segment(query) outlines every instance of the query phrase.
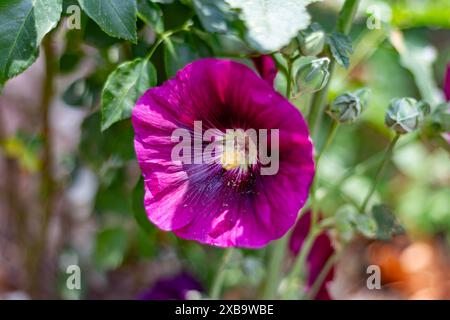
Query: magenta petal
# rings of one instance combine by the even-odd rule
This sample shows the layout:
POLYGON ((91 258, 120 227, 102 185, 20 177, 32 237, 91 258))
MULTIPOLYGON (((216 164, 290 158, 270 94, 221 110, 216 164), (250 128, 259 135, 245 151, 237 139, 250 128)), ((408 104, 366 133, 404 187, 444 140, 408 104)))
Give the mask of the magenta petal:
POLYGON ((272 86, 274 85, 274 81, 276 77, 277 71, 276 65, 273 59, 270 55, 262 55, 251 59, 253 62, 257 70, 261 77, 265 80, 272 86))
POLYGON ((444 91, 446 99, 446 101, 450 101, 450 62, 447 66, 446 71, 444 83, 444 91))
POLYGON ((177 73, 176 77, 160 86, 149 90, 140 98, 133 111, 132 120, 135 133, 135 150, 145 183, 145 205, 149 219, 161 229, 173 232, 180 237, 222 247, 232 246, 253 248, 260 247, 284 235, 294 224, 299 211, 306 201, 314 174, 312 145, 306 124, 299 111, 267 83, 246 66, 229 60, 203 59, 191 63, 177 73), (176 143, 171 140, 172 131, 181 127, 193 133, 194 121, 202 121, 203 130, 211 128, 223 133, 227 129, 279 129, 279 171, 274 175, 261 175, 257 166, 242 173, 227 170, 219 164, 188 164, 172 161, 171 152, 176 143))

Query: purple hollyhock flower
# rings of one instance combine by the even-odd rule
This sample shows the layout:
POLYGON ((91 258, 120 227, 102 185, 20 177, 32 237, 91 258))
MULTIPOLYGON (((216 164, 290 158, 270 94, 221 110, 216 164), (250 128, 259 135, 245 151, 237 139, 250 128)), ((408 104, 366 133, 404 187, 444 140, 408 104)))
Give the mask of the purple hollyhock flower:
MULTIPOLYGON (((450 102, 450 63, 448 64, 447 65, 446 72, 444 82, 444 91, 445 97, 447 102, 450 102)), ((450 145, 450 133, 448 132, 443 134, 444 138, 450 145)), ((450 113, 450 110, 448 110, 449 111, 450 113)))
MULTIPOLYGON (((308 273, 307 282, 307 290, 309 290, 314 283, 329 258, 334 252, 332 244, 327 232, 322 232, 315 240, 308 255, 307 260, 308 273)), ((293 230, 289 243, 290 250, 294 255, 298 254, 310 230, 311 224, 311 211, 306 211, 299 220, 293 230)), ((331 300, 327 287, 327 284, 333 280, 334 274, 334 268, 331 268, 317 293, 315 299, 320 300, 331 300)))
MULTIPOLYGON (((270 241, 282 237, 294 224, 299 211, 306 201, 314 174, 313 149, 306 123, 298 110, 247 66, 230 60, 202 59, 188 65, 178 72, 175 78, 167 81, 161 86, 149 89, 138 101, 132 113, 132 121, 135 132, 135 150, 145 183, 145 205, 149 219, 162 230, 172 231, 179 237, 222 247, 242 247, 255 248, 264 246, 270 241), (217 162, 209 163, 189 163, 173 160, 172 152, 179 141, 173 141, 173 131, 182 128, 196 135, 195 121, 202 121, 202 130, 211 129, 228 141, 228 129, 279 130, 279 140, 277 145, 269 141, 271 152, 278 155, 278 171, 272 175, 262 175, 263 166, 260 161, 261 144, 257 146, 257 157, 252 156, 252 165, 225 161, 229 154, 247 154, 250 144, 236 145, 217 157, 217 162)), ((203 145, 196 146, 194 141, 194 155, 197 148, 203 150, 203 145)))
POLYGON ((273 59, 270 55, 262 55, 251 59, 261 77, 265 80, 272 86, 274 85, 274 81, 278 71, 276 67, 275 63, 273 59))
POLYGON ((186 272, 182 272, 174 276, 163 278, 159 280, 149 289, 141 293, 138 297, 139 300, 187 300, 187 293, 190 291, 194 291, 203 292, 203 288, 199 281, 190 274, 186 272))

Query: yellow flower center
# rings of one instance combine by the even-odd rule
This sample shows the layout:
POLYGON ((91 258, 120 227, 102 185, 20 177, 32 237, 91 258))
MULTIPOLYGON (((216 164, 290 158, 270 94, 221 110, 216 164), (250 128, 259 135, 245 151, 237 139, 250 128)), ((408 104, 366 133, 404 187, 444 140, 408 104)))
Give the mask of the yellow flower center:
POLYGON ((248 170, 248 168, 257 163, 257 158, 256 135, 253 136, 241 129, 237 129, 226 133, 224 137, 223 153, 222 154, 220 160, 222 167, 227 170, 231 170, 238 169, 242 171, 248 170))

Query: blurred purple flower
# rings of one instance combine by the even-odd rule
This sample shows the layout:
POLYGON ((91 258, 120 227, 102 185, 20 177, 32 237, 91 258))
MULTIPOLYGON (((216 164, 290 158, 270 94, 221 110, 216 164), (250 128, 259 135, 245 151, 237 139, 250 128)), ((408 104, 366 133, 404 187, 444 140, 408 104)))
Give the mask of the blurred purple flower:
MULTIPOLYGON (((444 82, 444 91, 445 97, 447 102, 450 102, 450 63, 447 64, 447 65, 445 77, 444 82)), ((444 139, 450 144, 450 133, 448 132, 443 134, 444 139)), ((447 111, 450 112, 450 110, 447 111)))
POLYGON ((260 56, 252 58, 253 63, 261 77, 265 80, 272 86, 274 85, 274 81, 277 74, 277 69, 275 63, 273 59, 270 55, 260 55, 260 56))
MULTIPOLYGON (((334 252, 334 249, 327 233, 323 231, 315 240, 307 258, 308 275, 307 280, 307 290, 309 290, 321 272, 327 261, 334 252)), ((289 243, 290 250, 294 255, 298 254, 310 230, 311 224, 311 211, 306 211, 299 220, 293 230, 289 243)), ((333 280, 334 274, 334 266, 327 275, 316 295, 315 299, 320 300, 332 300, 327 289, 327 284, 333 280)))
POLYGON ((444 91, 446 99, 446 101, 450 102, 450 62, 447 66, 446 71, 444 83, 444 91))
POLYGON ((306 201, 314 174, 313 150, 306 123, 298 110, 247 66, 230 60, 202 59, 189 64, 177 73, 176 77, 157 87, 149 89, 138 101, 131 117, 135 132, 135 150, 145 183, 145 205, 149 219, 162 230, 172 231, 179 237, 222 247, 242 247, 257 248, 283 236, 295 223, 298 213, 306 201), (202 121, 202 130, 213 129, 224 136, 227 129, 256 129, 279 129, 279 143, 275 151, 279 156, 277 173, 273 175, 261 175, 262 166, 259 157, 255 166, 226 166, 219 154, 219 161, 213 163, 187 164, 172 160, 171 153, 178 141, 173 141, 172 136, 174 130, 182 128, 194 134, 194 121, 202 121))
POLYGON ((187 293, 190 291, 194 291, 203 292, 203 288, 200 282, 187 272, 183 272, 173 276, 160 279, 149 289, 141 293, 138 297, 139 300, 187 300, 187 293))

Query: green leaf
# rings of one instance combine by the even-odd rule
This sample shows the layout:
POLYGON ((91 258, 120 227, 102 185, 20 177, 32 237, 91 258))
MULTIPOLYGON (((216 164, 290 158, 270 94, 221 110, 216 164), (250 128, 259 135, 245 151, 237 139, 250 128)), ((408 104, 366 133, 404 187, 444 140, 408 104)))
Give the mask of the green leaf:
POLYGON ((121 41, 118 38, 112 37, 106 33, 91 19, 88 17, 84 27, 84 31, 83 38, 84 42, 92 46, 100 49, 104 49, 109 47, 121 41))
POLYGON ((121 228, 109 228, 101 231, 97 234, 96 239, 94 254, 94 260, 95 264, 99 269, 103 271, 107 271, 115 269, 121 265, 125 255, 127 248, 128 244, 128 240, 126 231, 121 228))
POLYGON ((285 46, 297 35, 299 31, 307 28, 310 23, 310 16, 307 11, 306 8, 310 1, 300 0, 284 0, 281 5, 280 0, 254 0, 250 1, 232 0, 225 0, 234 9, 238 10, 241 18, 246 26, 247 30, 245 36, 250 45, 255 49, 262 52, 271 52, 276 51, 285 46))
POLYGON ((132 109, 138 98, 150 87, 156 85, 156 71, 152 64, 146 59, 138 58, 134 60, 122 63, 118 68, 109 75, 102 92, 101 106, 102 116, 102 131, 107 129, 116 122, 130 117, 132 109))
POLYGON ((62 11, 63 0, 34 0, 34 17, 36 25, 37 37, 37 43, 40 43, 45 35, 55 27, 60 19, 62 11))
POLYGON ((350 37, 344 34, 336 32, 334 32, 328 37, 327 41, 330 47, 331 52, 334 58, 338 64, 348 69, 350 62, 350 55, 353 53, 352 42, 350 37))
POLYGON ((99 0, 95 1, 89 0, 79 0, 79 4, 89 17, 95 21, 99 25, 102 30, 111 36, 131 41, 132 43, 137 43, 136 23, 137 15, 137 9, 136 0, 129 0, 125 1, 121 0, 99 0))
POLYGON ((376 205, 372 207, 372 214, 377 226, 376 231, 376 238, 380 240, 386 240, 384 241, 391 240, 392 236, 400 234, 404 232, 403 227, 400 225, 391 211, 386 205, 376 205))
POLYGON ((164 30, 164 25, 162 11, 158 5, 154 3, 149 0, 138 0, 137 4, 138 6, 138 14, 139 18, 152 27, 158 33, 162 33, 164 30))
POLYGON ((149 220, 144 206, 144 197, 145 193, 144 186, 144 181, 142 176, 134 188, 132 194, 132 209, 136 220, 138 224, 142 230, 149 234, 156 230, 149 220))
POLYGON ((62 0, 2 0, 0 3, 0 20, 2 24, 0 28, 0 87, 9 79, 17 75, 27 69, 36 59, 38 55, 38 48, 42 39, 59 21, 62 9, 62 0))

